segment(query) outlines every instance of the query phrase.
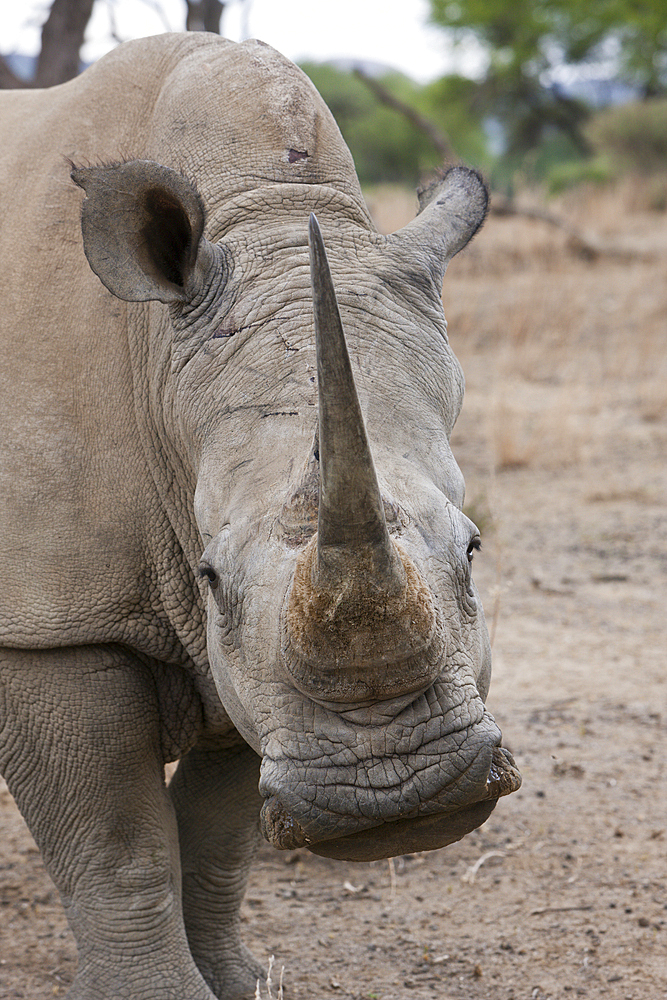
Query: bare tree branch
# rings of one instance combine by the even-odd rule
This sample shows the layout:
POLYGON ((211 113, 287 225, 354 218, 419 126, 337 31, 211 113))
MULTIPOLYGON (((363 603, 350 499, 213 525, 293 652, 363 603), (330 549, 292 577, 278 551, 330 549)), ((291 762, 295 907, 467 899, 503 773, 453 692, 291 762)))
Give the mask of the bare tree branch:
MULTIPOLYGON (((0 55, 0 88, 47 87, 62 83, 78 74, 80 65, 80 51, 95 0, 53 0, 41 34, 41 49, 33 81, 24 81, 13 72, 5 58, 0 55)), ((187 0, 187 30, 200 30, 220 33, 221 20, 225 5, 224 0, 187 0)), ((165 27, 169 27, 160 4, 154 0, 143 0, 162 17, 165 27)), ((112 9, 110 9, 111 32, 116 41, 120 41, 115 28, 112 9)))
MULTIPOLYGON (((164 30, 168 32, 174 30, 169 19, 166 14, 160 0, 141 0, 141 2, 159 18, 163 26, 164 30)), ((107 0, 107 5, 109 9, 109 15, 111 16, 113 9, 113 0, 107 0)))
POLYGON ((408 120, 412 125, 427 136, 442 159, 443 163, 459 161, 448 137, 432 122, 415 109, 395 96, 378 80, 365 73, 360 67, 356 67, 354 73, 362 81, 381 103, 395 110, 408 120))
POLYGON ((566 219, 545 209, 518 206, 514 201, 494 195, 490 204, 490 213, 499 217, 517 216, 542 222, 563 230, 568 236, 568 249, 578 256, 591 261, 603 257, 611 257, 624 260, 632 260, 636 259, 649 260, 655 259, 655 254, 650 251, 641 251, 631 248, 605 244, 595 235, 591 233, 585 234, 566 219))

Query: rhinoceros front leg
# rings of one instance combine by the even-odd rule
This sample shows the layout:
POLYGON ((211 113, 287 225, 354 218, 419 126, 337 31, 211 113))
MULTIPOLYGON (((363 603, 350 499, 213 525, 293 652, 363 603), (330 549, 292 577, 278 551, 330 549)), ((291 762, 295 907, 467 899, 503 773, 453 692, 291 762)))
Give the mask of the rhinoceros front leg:
POLYGON ((0 766, 59 890, 78 946, 79 966, 68 1000, 215 1000, 190 954, 181 911, 179 855, 174 811, 164 783, 160 724, 155 683, 147 668, 124 651, 109 647, 83 647, 69 650, 32 652, 0 651, 0 766))
POLYGON ((191 952, 204 978, 220 1000, 255 996, 257 979, 264 978, 265 972, 240 940, 240 906, 245 890, 248 871, 258 845, 259 833, 258 818, 262 800, 258 792, 260 758, 245 744, 224 748, 210 741, 200 744, 182 759, 170 785, 170 792, 176 808, 181 856, 183 911, 191 952))

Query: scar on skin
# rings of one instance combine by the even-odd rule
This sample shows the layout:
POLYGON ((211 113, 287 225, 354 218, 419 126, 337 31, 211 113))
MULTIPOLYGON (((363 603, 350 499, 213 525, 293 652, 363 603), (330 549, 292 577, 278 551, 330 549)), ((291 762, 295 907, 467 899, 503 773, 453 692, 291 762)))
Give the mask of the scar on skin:
POLYGON ((228 327, 221 327, 212 334, 211 339, 226 338, 234 336, 238 331, 236 328, 228 327))
POLYGON ((288 159, 289 163, 294 163, 301 160, 307 159, 309 155, 307 151, 300 151, 292 148, 288 150, 288 159))
POLYGON ((286 351, 291 352, 298 352, 299 348, 292 345, 288 342, 282 334, 279 334, 280 339, 285 347, 286 351))

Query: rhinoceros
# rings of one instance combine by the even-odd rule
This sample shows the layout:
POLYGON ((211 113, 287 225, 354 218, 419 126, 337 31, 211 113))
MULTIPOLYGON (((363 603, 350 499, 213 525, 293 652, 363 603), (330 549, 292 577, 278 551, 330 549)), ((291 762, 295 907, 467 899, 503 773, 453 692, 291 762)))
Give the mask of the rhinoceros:
POLYGON ((262 42, 233 43, 205 34, 170 34, 123 44, 76 79, 50 90, 1 93, 2 272, 2 595, 0 609, 2 770, 62 898, 80 957, 70 1000, 223 1000, 252 995, 263 968, 241 942, 239 907, 260 831, 272 845, 343 859, 366 860, 443 847, 480 825, 521 779, 485 703, 491 664, 488 636, 470 568, 479 532, 463 512, 464 484, 448 442, 462 402, 463 377, 448 342, 440 295, 445 268, 484 222, 488 193, 476 172, 455 166, 424 191, 416 219, 388 237, 374 229, 345 143, 326 105, 300 70, 262 42), (167 788, 164 763, 181 761, 167 788))

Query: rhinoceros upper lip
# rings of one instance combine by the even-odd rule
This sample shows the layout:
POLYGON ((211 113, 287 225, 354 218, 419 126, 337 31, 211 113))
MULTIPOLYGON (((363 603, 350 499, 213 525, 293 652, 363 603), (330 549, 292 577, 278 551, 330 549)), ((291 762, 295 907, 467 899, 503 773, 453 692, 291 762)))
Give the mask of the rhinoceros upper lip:
POLYGON ((521 785, 521 777, 511 753, 505 748, 499 746, 494 749, 487 784, 488 798, 498 798, 510 794, 518 789, 521 785))
MULTIPOLYGON (((312 845, 358 835, 377 827, 380 838, 387 840, 386 826, 405 821, 412 827, 408 841, 414 844, 412 820, 418 820, 420 831, 427 815, 441 816, 435 824, 437 837, 446 837, 438 846, 444 846, 448 829, 466 825, 463 819, 451 820, 447 817, 470 810, 477 802, 492 801, 517 789, 521 780, 510 754, 501 748, 501 732, 479 696, 470 697, 444 674, 406 707, 403 696, 373 705, 348 704, 342 713, 304 696, 301 711, 274 714, 262 739, 262 763, 259 790, 265 801, 260 818, 264 835, 273 845, 284 848, 312 845)), ((294 702, 294 686, 285 686, 286 704, 294 702)), ((388 839, 400 840, 394 827, 388 839)))

